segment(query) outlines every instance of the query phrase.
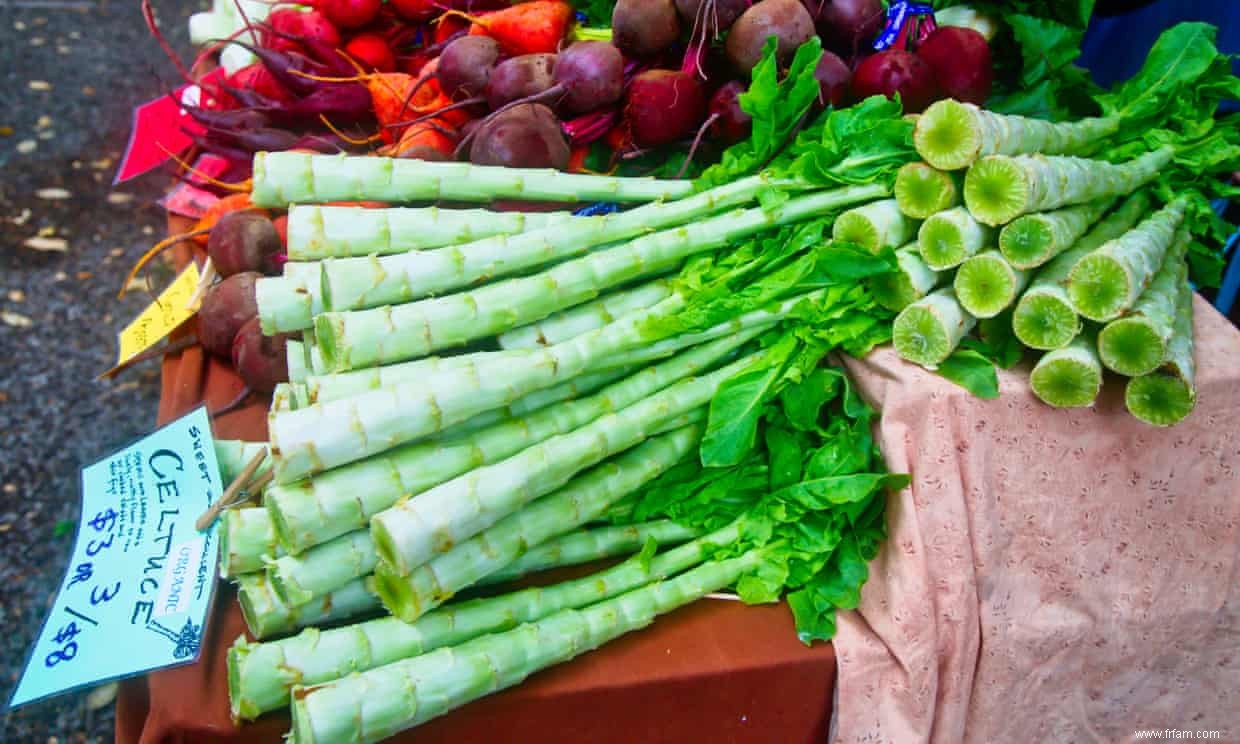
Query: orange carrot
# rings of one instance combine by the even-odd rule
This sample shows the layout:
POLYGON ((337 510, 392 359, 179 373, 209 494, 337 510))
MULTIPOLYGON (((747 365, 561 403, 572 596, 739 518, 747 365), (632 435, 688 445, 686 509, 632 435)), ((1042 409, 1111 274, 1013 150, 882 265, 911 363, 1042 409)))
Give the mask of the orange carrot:
POLYGON ((456 17, 449 14, 444 14, 434 26, 433 43, 438 44, 445 43, 454 35, 467 29, 470 23, 470 19, 456 17))
MULTIPOLYGON (((254 209, 248 193, 236 193, 225 196, 210 206, 196 224, 194 230, 210 230, 222 216, 230 212, 250 209, 254 209)), ((208 241, 208 237, 205 233, 193 237, 194 241, 205 247, 208 241)), ((266 210, 255 210, 266 216, 266 210)))
POLYGON ((452 159, 456 145, 456 138, 452 135, 452 130, 428 122, 411 126, 407 129, 398 144, 390 148, 385 154, 397 157, 424 159, 452 159))
POLYGON ((574 16, 573 7, 561 0, 532 0, 503 9, 475 16, 453 11, 444 14, 445 21, 439 24, 442 28, 452 16, 466 19, 474 24, 470 29, 470 34, 486 34, 497 41, 505 53, 514 56, 535 53, 555 53, 568 32, 574 16))

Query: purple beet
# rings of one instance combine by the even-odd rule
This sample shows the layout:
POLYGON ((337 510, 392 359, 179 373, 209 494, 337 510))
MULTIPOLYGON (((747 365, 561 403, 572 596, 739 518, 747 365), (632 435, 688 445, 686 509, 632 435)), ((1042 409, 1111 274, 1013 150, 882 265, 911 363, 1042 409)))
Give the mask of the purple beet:
POLYGON ((814 75, 820 86, 818 104, 821 108, 829 105, 838 107, 847 100, 852 79, 852 72, 842 59, 832 52, 824 50, 821 58, 814 71, 814 75))
POLYGON ((701 86, 693 76, 684 72, 668 70, 647 70, 635 76, 629 84, 625 108, 625 118, 634 141, 639 147, 651 147, 669 143, 688 137, 701 123, 705 114, 706 102, 701 86))
POLYGON ((442 89, 447 95, 455 100, 481 95, 486 88, 492 71, 495 67, 500 54, 499 44, 488 36, 468 35, 459 38, 447 45, 440 55, 436 74, 442 89))
POLYGON ((554 168, 562 170, 568 166, 570 149, 561 130, 561 124, 550 109, 540 104, 521 103, 509 108, 488 119, 475 130, 470 151, 470 161, 476 164, 526 168, 554 168))
POLYGON ((228 277, 246 272, 274 273, 277 268, 276 257, 282 250, 281 240, 273 223, 265 216, 256 212, 238 211, 225 214, 212 228, 209 235, 207 250, 213 265, 222 277, 228 277))
POLYGON ((207 292, 198 311, 199 339, 205 349, 211 353, 227 358, 231 353, 233 339, 241 327, 252 320, 256 320, 258 313, 255 290, 255 283, 262 275, 257 272, 242 272, 228 277, 213 285, 207 292))
POLYGON ((815 32, 813 21, 809 13, 799 0, 761 0, 744 12, 731 27, 725 42, 725 47, 728 57, 738 72, 747 76, 761 58, 764 46, 768 38, 772 36, 777 38, 776 57, 781 65, 787 64, 799 46, 813 37, 815 32))
POLYGON ((648 58, 660 54, 674 44, 680 35, 680 23, 673 0, 618 0, 614 8, 612 19, 613 42, 627 57, 648 58))
POLYGON ((254 317, 237 330, 231 344, 231 356, 234 367, 251 391, 265 394, 273 391, 277 384, 288 381, 287 357, 286 348, 288 335, 267 336, 263 335, 259 319, 254 317))
POLYGON ((556 54, 529 54, 510 58, 498 64, 490 74, 484 93, 487 103, 493 110, 497 110, 508 103, 540 94, 552 87, 555 83, 554 71, 556 62, 556 54))

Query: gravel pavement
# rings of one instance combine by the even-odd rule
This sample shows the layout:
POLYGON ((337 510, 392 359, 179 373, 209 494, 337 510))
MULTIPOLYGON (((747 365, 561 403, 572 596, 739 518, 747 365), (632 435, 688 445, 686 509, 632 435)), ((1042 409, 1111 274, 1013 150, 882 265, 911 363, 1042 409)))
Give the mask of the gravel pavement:
MULTIPOLYGON (((106 382, 95 379, 116 357, 116 333, 145 304, 141 292, 118 301, 115 294, 130 264, 164 232, 164 214, 153 202, 168 181, 158 172, 114 188, 110 183, 127 138, 132 106, 155 97, 176 83, 173 70, 145 30, 137 1, 0 0, 0 666, 0 710, 6 703, 68 560, 79 504, 79 469, 152 430, 159 393, 157 365, 153 361, 106 382)), ((88 690, 37 703, 0 717, 0 743, 113 741, 113 711, 105 688, 88 697, 88 690)), ((203 1, 155 0, 156 11, 174 46, 187 53, 185 20, 203 1)))

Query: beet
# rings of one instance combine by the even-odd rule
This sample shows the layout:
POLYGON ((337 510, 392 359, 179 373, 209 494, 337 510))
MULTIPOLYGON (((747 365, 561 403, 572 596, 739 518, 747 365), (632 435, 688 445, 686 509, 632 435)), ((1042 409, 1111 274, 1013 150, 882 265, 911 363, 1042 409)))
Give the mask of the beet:
POLYGON ((251 391, 264 394, 272 392, 277 384, 288 381, 286 344, 288 336, 284 334, 273 336, 263 335, 259 319, 254 317, 238 329, 230 345, 233 366, 251 391))
POLYGON ((224 215, 212 228, 208 240, 207 251, 217 272, 224 277, 245 272, 274 272, 277 268, 274 257, 282 250, 279 235, 271 221, 263 215, 255 212, 235 211, 224 215))
POLYGON ((476 130, 470 151, 470 161, 476 164, 512 167, 566 169, 569 160, 570 149, 561 130, 560 124, 550 109, 544 105, 521 103, 497 114, 485 122, 476 130))
POLYGON ((445 47, 440 56, 436 74, 442 90, 451 98, 458 99, 481 95, 487 86, 500 54, 499 44, 492 38, 485 36, 470 36, 466 35, 453 41, 445 47))
POLYGON ((355 29, 368 25, 378 17, 382 4, 382 0, 318 0, 315 7, 324 14, 337 28, 346 29, 355 29))
POLYGON ((971 28, 941 26, 931 33, 918 48, 917 55, 930 66, 942 94, 955 99, 980 105, 989 97, 994 79, 994 71, 990 47, 981 33, 971 28))
POLYGON ((937 97, 937 91, 932 70, 929 65, 917 56, 907 51, 891 48, 873 55, 862 61, 855 71, 853 79, 853 92, 859 99, 875 95, 883 95, 890 98, 899 93, 905 113, 919 113, 937 97))
POLYGON ((778 40, 776 55, 781 66, 788 63, 798 47, 814 35, 814 25, 810 14, 799 0, 761 0, 748 9, 733 25, 725 41, 725 48, 728 58, 740 73, 747 75, 761 59, 764 45, 770 36, 776 36, 778 40))
POLYGON ((332 47, 339 47, 341 43, 340 33, 324 14, 316 10, 302 11, 290 8, 277 8, 268 15, 266 22, 270 33, 264 34, 263 45, 272 48, 279 48, 275 43, 278 39, 295 40, 313 39, 332 47))
POLYGON ((713 120, 711 126, 718 137, 728 143, 737 142, 749 136, 752 126, 752 118, 740 106, 739 95, 746 91, 746 87, 739 81, 730 81, 717 89, 711 97, 708 108, 710 116, 713 120))
POLYGON ((615 5, 612 17, 613 43, 627 56, 637 58, 648 58, 657 55, 672 46, 680 35, 680 24, 674 0, 619 0, 615 5))
POLYGON ((557 56, 554 71, 556 84, 551 90, 562 88, 562 97, 559 102, 560 108, 571 114, 584 113, 606 106, 619 100, 623 94, 624 82, 624 60, 619 50, 610 43, 599 41, 580 41, 571 45, 557 56))
POLYGON ((730 28, 739 16, 752 4, 751 0, 675 0, 676 7, 685 23, 696 29, 701 28, 708 38, 715 36, 730 28))
POLYGON ((828 47, 849 58, 854 58, 865 51, 885 25, 886 13, 882 0, 802 0, 824 41, 828 47))
POLYGON ((255 290, 255 281, 263 276, 257 272, 242 272, 228 277, 212 286, 207 292, 198 311, 198 336, 203 347, 211 353, 227 358, 231 353, 233 339, 241 327, 252 320, 257 320, 258 313, 255 290))
POLYGON ((693 76, 684 72, 668 70, 647 70, 635 76, 629 84, 625 109, 625 116, 634 141, 639 147, 650 147, 670 143, 688 136, 702 123, 706 104, 701 86, 693 76))
POLYGON ((823 54, 814 71, 814 76, 820 86, 818 105, 824 107, 828 105, 838 107, 847 100, 852 79, 852 72, 842 59, 832 52, 824 50, 823 54))
POLYGON ((511 58, 500 63, 491 71, 484 94, 491 109, 498 109, 507 103, 543 93, 554 85, 554 69, 557 55, 551 54, 529 54, 511 58))
POLYGON ((391 49, 383 37, 377 33, 367 32, 358 34, 351 39, 344 47, 344 52, 354 59, 366 69, 373 70, 383 73, 395 71, 396 61, 391 49))

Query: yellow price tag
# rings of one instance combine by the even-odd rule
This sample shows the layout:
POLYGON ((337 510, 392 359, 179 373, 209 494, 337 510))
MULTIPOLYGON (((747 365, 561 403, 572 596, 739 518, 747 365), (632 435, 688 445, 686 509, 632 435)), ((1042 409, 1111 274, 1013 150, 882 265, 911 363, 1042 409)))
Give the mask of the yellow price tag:
POLYGON ((183 272, 169 286, 124 329, 119 334, 118 368, 165 337, 196 312, 189 304, 200 280, 199 270, 192 261, 183 272))

